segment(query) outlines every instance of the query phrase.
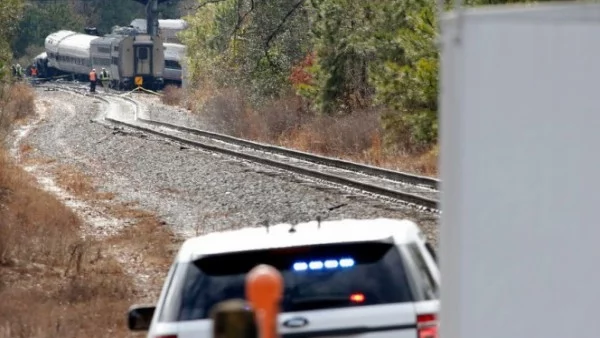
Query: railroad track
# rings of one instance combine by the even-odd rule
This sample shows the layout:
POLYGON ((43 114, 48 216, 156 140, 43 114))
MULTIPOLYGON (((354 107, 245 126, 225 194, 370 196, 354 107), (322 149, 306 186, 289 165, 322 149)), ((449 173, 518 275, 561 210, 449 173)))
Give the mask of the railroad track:
MULTIPOLYGON (((439 183, 437 179, 405 173, 307 153, 280 147, 245 140, 226 135, 150 119, 142 116, 141 104, 130 98, 108 94, 93 96, 107 102, 117 98, 132 102, 136 107, 135 117, 128 119, 115 118, 107 116, 103 119, 112 124, 134 129, 193 147, 213 152, 220 153, 317 179, 400 201, 415 206, 420 209, 439 212, 439 193, 438 189, 439 183)), ((61 86, 59 90, 66 90, 82 94, 82 88, 69 86, 61 86)))

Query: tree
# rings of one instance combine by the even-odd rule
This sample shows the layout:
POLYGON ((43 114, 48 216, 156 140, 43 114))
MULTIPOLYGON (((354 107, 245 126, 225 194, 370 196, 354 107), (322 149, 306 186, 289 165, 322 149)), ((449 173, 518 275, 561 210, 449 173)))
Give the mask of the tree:
POLYGON ((402 57, 402 50, 390 37, 404 25, 404 13, 407 7, 405 0, 369 1, 337 0, 310 0, 314 9, 312 19, 312 39, 317 57, 317 65, 312 68, 317 90, 311 93, 316 93, 315 100, 319 109, 325 114, 348 113, 356 109, 361 109, 371 105, 371 99, 374 89, 369 80, 369 67, 382 61, 384 57, 395 59, 402 57))
MULTIPOLYGON (((51 33, 62 29, 78 31, 82 31, 84 24, 84 18, 74 12, 68 3, 45 3, 29 3, 19 24, 19 39, 14 40, 12 46, 13 52, 17 58, 25 55, 28 47, 33 46, 43 46, 45 38, 51 33)), ((28 55, 29 58, 35 55, 28 55)))
POLYGON ((18 29, 17 24, 21 18, 24 4, 22 0, 2 0, 0 3, 0 25, 0 81, 6 81, 10 73, 10 66, 12 59, 12 55, 10 47, 11 41, 14 37, 18 29))
POLYGON ((183 40, 187 47, 191 82, 196 82, 209 80, 221 87, 235 86, 248 92, 253 103, 258 105, 270 98, 275 98, 291 88, 287 78, 293 65, 305 55, 308 50, 308 14, 304 9, 304 0, 283 0, 279 1, 257 0, 210 0, 201 2, 196 12, 187 18, 190 28, 183 34, 183 40))
POLYGON ((402 60, 392 59, 385 59, 381 67, 372 67, 371 78, 376 88, 376 101, 389 108, 382 121, 388 143, 398 144, 400 139, 407 140, 411 146, 426 146, 436 143, 438 126, 437 117, 439 51, 435 43, 437 36, 436 11, 434 2, 426 0, 419 3, 414 3, 412 9, 406 12, 405 21, 407 25, 396 33, 394 40, 403 51, 403 56, 402 60))

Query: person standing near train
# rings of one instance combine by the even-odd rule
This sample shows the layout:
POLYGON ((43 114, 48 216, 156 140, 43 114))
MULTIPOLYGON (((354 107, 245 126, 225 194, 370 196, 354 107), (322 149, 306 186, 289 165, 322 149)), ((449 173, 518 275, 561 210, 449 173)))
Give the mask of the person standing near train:
POLYGON ((95 93, 96 84, 97 80, 96 71, 95 69, 91 69, 93 70, 89 73, 90 87, 90 91, 91 93, 95 93))
POLYGON ((100 80, 102 84, 102 85, 105 89, 105 91, 108 91, 109 87, 110 80, 110 76, 106 69, 104 68, 102 68, 102 70, 100 74, 100 80))

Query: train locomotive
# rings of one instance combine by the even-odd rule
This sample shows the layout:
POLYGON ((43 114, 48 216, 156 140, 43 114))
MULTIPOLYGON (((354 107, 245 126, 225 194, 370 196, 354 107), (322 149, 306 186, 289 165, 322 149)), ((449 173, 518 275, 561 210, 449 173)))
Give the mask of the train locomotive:
POLYGON ((40 76, 48 78, 67 74, 83 81, 88 81, 88 75, 92 68, 96 68, 98 75, 103 67, 110 72, 111 81, 114 88, 125 89, 132 89, 135 85, 135 78, 143 78, 143 87, 155 90, 162 88, 164 84, 164 52, 163 41, 161 37, 142 34, 132 29, 128 30, 116 28, 112 33, 102 37, 63 30, 50 34, 45 41, 46 56, 40 54, 35 60, 36 65, 46 64, 43 68, 38 66, 40 76))

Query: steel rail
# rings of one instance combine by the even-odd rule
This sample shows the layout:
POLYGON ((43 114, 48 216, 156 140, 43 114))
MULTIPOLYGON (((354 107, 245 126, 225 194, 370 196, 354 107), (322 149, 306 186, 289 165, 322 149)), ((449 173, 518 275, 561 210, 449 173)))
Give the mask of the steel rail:
POLYGON ((232 150, 207 144, 162 132, 156 130, 151 128, 142 126, 138 124, 130 123, 115 119, 106 117, 105 120, 117 125, 123 126, 159 136, 165 138, 184 144, 204 149, 210 151, 220 153, 289 171, 295 173, 323 180, 375 194, 417 205, 432 210, 439 210, 438 205, 438 201, 409 193, 393 190, 349 179, 342 177, 316 171, 285 163, 232 150))
MULTIPOLYGON (((208 144, 163 132, 135 123, 130 123, 105 116, 104 120, 113 124, 134 129, 194 147, 239 158, 314 178, 357 189, 366 192, 390 198, 423 207, 432 211, 440 211, 438 201, 414 194, 390 189, 318 171, 233 150, 208 144)), ((126 97, 111 95, 107 95, 108 97, 117 98, 130 102, 135 106, 137 121, 150 126, 159 126, 190 133, 212 139, 261 151, 269 152, 289 157, 340 169, 358 172, 372 176, 376 176, 400 182, 426 186, 432 188, 437 187, 438 180, 427 177, 412 175, 380 168, 358 164, 351 162, 314 155, 307 153, 245 140, 225 135, 147 119, 139 118, 140 102, 126 97)), ((108 99, 102 96, 90 95, 80 92, 79 88, 59 88, 51 86, 59 90, 71 92, 91 97, 109 103, 108 99)))
POLYGON ((282 147, 260 143, 218 133, 188 127, 155 120, 147 119, 138 117, 138 120, 145 123, 168 128, 237 145, 246 147, 261 151, 273 153, 314 163, 351 171, 362 173, 367 175, 379 177, 395 181, 415 185, 424 186, 438 191, 439 180, 434 178, 406 173, 353 162, 329 157, 322 156, 282 147))

